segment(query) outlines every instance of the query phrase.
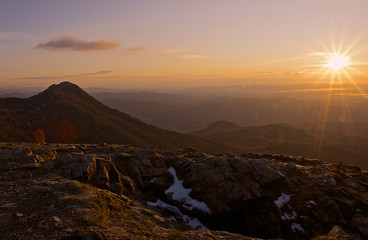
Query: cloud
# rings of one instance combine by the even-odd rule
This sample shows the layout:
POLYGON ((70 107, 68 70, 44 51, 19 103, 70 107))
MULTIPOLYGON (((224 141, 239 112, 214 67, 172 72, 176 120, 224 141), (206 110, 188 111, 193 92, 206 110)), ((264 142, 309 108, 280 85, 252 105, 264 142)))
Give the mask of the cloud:
POLYGON ((23 80, 40 80, 57 79, 75 78, 84 77, 88 77, 92 76, 101 75, 113 72, 108 70, 104 70, 102 71, 95 72, 89 73, 78 74, 70 75, 52 76, 45 76, 27 77, 18 78, 16 79, 23 80))
POLYGON ((107 70, 102 70, 102 71, 91 73, 84 74, 87 75, 98 75, 103 74, 110 73, 113 71, 107 70))
POLYGON ((66 34, 63 34, 58 36, 47 42, 38 44, 35 48, 56 51, 98 51, 109 50, 114 48, 120 45, 118 41, 98 39, 100 40, 89 41, 83 40, 75 36, 66 34))
POLYGON ((165 49, 162 49, 160 54, 173 57, 185 60, 198 60, 208 58, 209 56, 193 51, 181 49, 182 48, 169 48, 165 49))
POLYGON ((348 88, 308 88, 304 89, 299 89, 285 90, 279 91, 283 93, 298 92, 328 92, 333 91, 337 92, 342 91, 349 91, 352 89, 348 88))
POLYGON ((130 52, 137 52, 146 51, 146 48, 145 48, 141 46, 136 46, 132 47, 125 49, 125 51, 130 52))

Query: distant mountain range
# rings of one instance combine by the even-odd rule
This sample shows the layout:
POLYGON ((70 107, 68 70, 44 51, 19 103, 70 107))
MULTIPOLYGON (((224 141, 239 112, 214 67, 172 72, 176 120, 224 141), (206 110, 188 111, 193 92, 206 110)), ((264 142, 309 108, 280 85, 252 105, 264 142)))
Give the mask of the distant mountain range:
MULTIPOLYGON (((326 161, 350 163, 368 169, 368 123, 346 123, 339 121, 323 123, 316 121, 320 115, 317 110, 317 103, 300 100, 292 101, 288 99, 237 99, 228 97, 213 99, 199 98, 179 95, 148 92, 132 93, 96 93, 92 95, 117 108, 123 106, 131 112, 135 112, 145 122, 157 124, 168 129, 191 129, 211 122, 207 127, 186 134, 174 132, 150 125, 124 113, 106 106, 72 83, 64 82, 57 85, 53 85, 41 93, 28 98, 0 98, 0 141, 71 143, 116 143, 155 147, 161 149, 170 149, 185 148, 191 146, 207 153, 234 152, 275 153, 318 158, 326 161), (253 126, 241 127, 238 122, 250 123, 257 122, 253 126), (239 119, 236 121, 215 121, 219 119, 239 119), (255 121, 255 111, 259 119, 255 121)), ((351 114, 363 120, 366 114, 364 106, 359 108, 354 104, 355 108, 351 108, 351 114)), ((329 115, 337 117, 342 110, 332 104, 329 115)))
POLYGON ((242 126, 258 126, 272 124, 286 123, 298 126, 303 124, 312 124, 324 122, 357 123, 368 123, 368 105, 353 98, 344 97, 346 98, 332 97, 331 99, 315 98, 311 98, 307 100, 287 97, 246 97, 212 96, 197 94, 193 92, 186 95, 182 94, 171 94, 148 92, 91 92, 91 95, 106 105, 127 113, 145 122, 165 129, 183 132, 193 131, 204 128, 211 122, 221 120, 235 123, 242 126))
POLYGON ((317 158, 325 161, 336 162, 341 161, 345 163, 358 165, 368 170, 368 139, 367 134, 368 124, 355 124, 357 128, 362 130, 360 135, 350 136, 343 130, 347 128, 347 124, 335 123, 327 123, 323 132, 312 125, 308 125, 303 127, 298 127, 288 124, 275 124, 260 126, 252 126, 242 127, 230 122, 222 121, 217 121, 209 124, 206 128, 196 131, 190 133, 214 140, 221 141, 244 148, 251 152, 260 153, 273 153, 294 155, 317 158))
POLYGON ((64 82, 57 85, 52 85, 46 90, 34 96, 25 99, 15 98, 4 98, 0 99, 0 141, 39 142, 82 143, 97 143, 101 142, 114 143, 130 144, 138 146, 147 146, 156 147, 162 149, 170 149, 185 148, 191 146, 206 152, 218 152, 233 151, 238 152, 243 149, 207 140, 200 137, 168 131, 151 125, 146 124, 129 115, 110 108, 104 105, 88 94, 76 85, 68 82, 64 82))

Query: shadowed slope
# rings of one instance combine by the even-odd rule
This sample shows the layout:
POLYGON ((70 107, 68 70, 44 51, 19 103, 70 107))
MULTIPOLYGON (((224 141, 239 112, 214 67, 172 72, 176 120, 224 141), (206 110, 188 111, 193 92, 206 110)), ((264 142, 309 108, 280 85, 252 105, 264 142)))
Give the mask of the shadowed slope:
POLYGON ((64 82, 57 85, 52 85, 46 90, 32 97, 24 99, 10 98, 0 99, 0 124, 1 130, 0 137, 0 141, 56 142, 71 143, 94 143, 101 142, 131 144, 136 146, 145 145, 165 149, 184 148, 190 146, 209 152, 240 151, 240 148, 222 145, 222 144, 206 140, 199 137, 167 131, 144 123, 126 114, 110 108, 102 104, 82 90, 76 85, 68 82, 64 82))

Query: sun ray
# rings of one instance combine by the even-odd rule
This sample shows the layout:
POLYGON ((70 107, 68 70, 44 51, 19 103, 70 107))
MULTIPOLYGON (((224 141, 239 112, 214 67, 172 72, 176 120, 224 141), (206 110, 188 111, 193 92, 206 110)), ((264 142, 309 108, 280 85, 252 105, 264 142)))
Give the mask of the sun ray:
MULTIPOLYGON (((341 94, 336 97, 334 89, 337 85, 341 86, 341 84, 345 86, 348 81, 353 87, 367 102, 368 97, 364 91, 349 73, 359 72, 354 66, 362 65, 368 63, 361 63, 356 61, 352 61, 351 57, 360 53, 359 49, 354 51, 355 46, 362 40, 365 30, 359 34, 358 38, 355 38, 346 48, 345 45, 344 32, 341 32, 339 41, 334 41, 332 33, 330 31, 330 47, 328 48, 320 39, 316 38, 322 50, 318 52, 314 52, 310 54, 320 58, 321 64, 309 65, 309 67, 316 68, 315 70, 316 74, 320 74, 320 78, 315 80, 319 83, 328 81, 329 86, 329 90, 326 94, 318 115, 319 115, 316 126, 316 130, 318 133, 316 140, 317 146, 315 150, 318 157, 322 153, 326 135, 327 125, 333 115, 330 116, 331 105, 336 99, 341 112, 339 113, 337 121, 344 122, 352 122, 349 101, 345 95, 341 94)), ((348 134, 353 132, 352 127, 348 124, 343 128, 348 134)))
POLYGON ((358 92, 358 93, 362 95, 365 101, 368 101, 366 94, 366 93, 356 82, 346 71, 343 71, 343 73, 347 78, 353 85, 358 92))

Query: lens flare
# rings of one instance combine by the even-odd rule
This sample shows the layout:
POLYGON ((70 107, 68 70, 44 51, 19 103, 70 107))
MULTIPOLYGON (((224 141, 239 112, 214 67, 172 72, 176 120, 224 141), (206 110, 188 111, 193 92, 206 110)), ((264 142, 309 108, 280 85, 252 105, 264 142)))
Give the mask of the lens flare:
POLYGON ((349 59, 350 61, 349 57, 344 56, 339 54, 333 54, 329 57, 328 61, 327 66, 333 70, 336 71, 341 69, 348 65, 349 59))

